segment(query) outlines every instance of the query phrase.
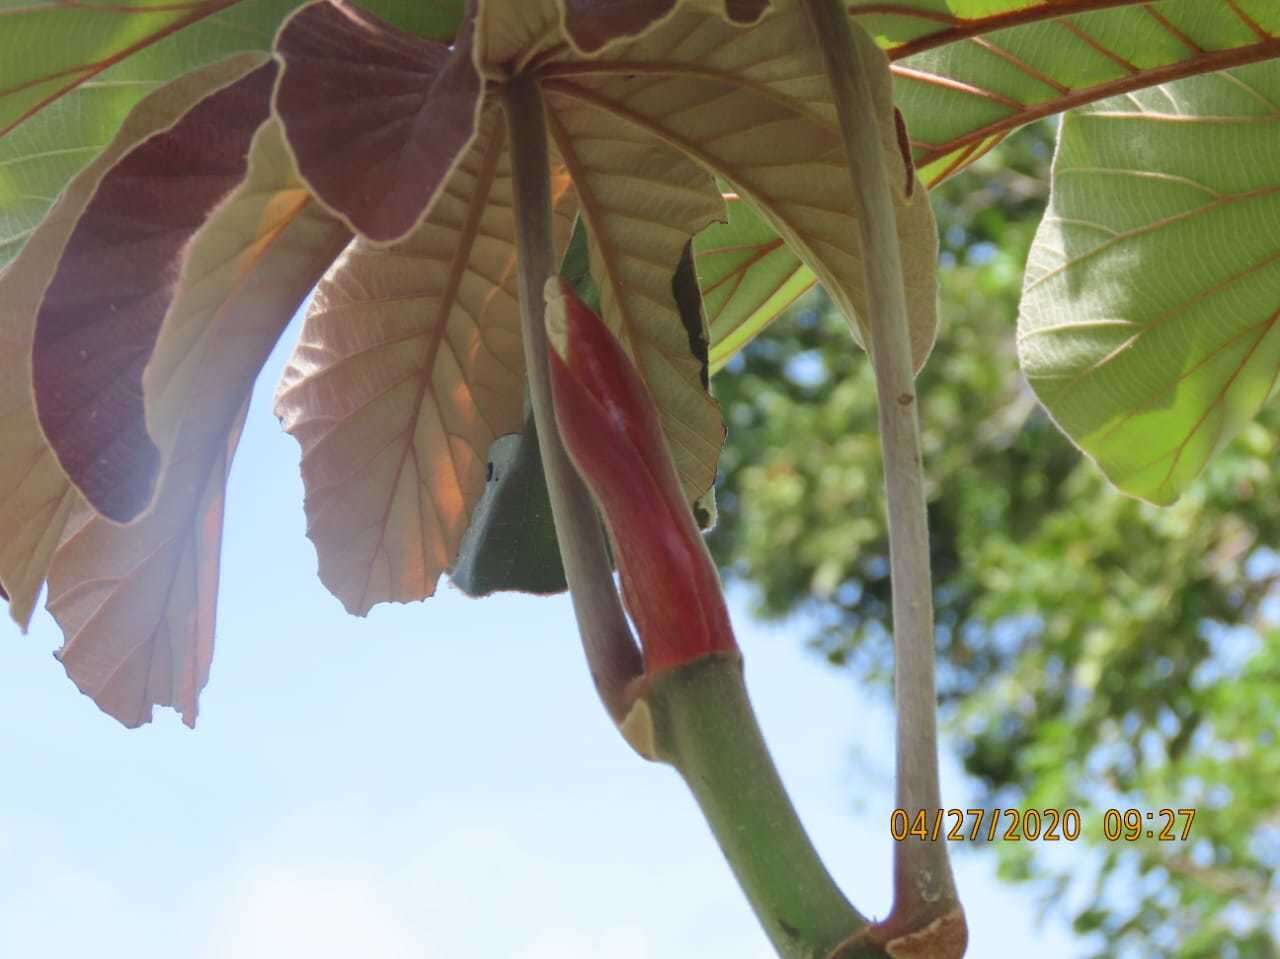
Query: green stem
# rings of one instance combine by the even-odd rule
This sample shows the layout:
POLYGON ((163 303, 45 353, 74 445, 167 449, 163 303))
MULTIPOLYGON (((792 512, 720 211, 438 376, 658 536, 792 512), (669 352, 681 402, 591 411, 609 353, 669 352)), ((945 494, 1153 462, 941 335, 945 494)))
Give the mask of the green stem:
MULTIPOLYGON (((793 807, 770 756, 748 698, 739 656, 713 655, 654 677, 643 699, 651 713, 654 746, 658 757, 674 765, 688 784, 735 875, 779 955, 785 959, 825 959, 867 926, 867 920, 848 902, 820 860, 793 807)), ((880 950, 868 946, 840 953, 842 959, 882 956, 880 950)))
MULTIPOLYGON (((921 810, 932 816, 941 806, 938 766, 933 606, 926 504, 907 308, 894 206, 878 128, 877 110, 869 80, 873 69, 887 70, 887 63, 870 63, 854 40, 842 5, 829 0, 805 0, 805 6, 824 58, 848 156, 865 271, 870 333, 869 349, 876 376, 889 527, 895 660, 896 742, 896 805, 912 817, 921 810)), ((894 903, 889 917, 877 927, 881 942, 919 934, 932 928, 939 939, 927 954, 943 959, 964 954, 964 927, 945 842, 909 837, 894 848, 894 903)))
POLYGON ((549 165, 544 105, 535 79, 516 75, 508 84, 504 102, 512 161, 519 290, 524 351, 533 411, 559 546, 588 664, 600 698, 616 723, 622 724, 630 705, 628 685, 643 673, 643 662, 627 622, 612 576, 603 530, 588 491, 564 450, 555 420, 547 361, 548 344, 544 320, 544 283, 556 273, 553 239, 549 165))
POLYGON ((564 450, 555 421, 549 387, 543 287, 553 268, 546 131, 542 99, 534 81, 516 76, 508 85, 505 102, 512 154, 523 331, 533 406, 560 546, 586 652, 601 697, 626 736, 642 754, 673 763, 689 785, 743 889, 772 942, 784 959, 883 959, 884 953, 873 945, 849 942, 867 929, 867 921, 846 900, 816 854, 784 790, 747 699, 739 657, 710 656, 639 682, 644 665, 626 624, 604 550, 603 532, 587 491, 564 450))

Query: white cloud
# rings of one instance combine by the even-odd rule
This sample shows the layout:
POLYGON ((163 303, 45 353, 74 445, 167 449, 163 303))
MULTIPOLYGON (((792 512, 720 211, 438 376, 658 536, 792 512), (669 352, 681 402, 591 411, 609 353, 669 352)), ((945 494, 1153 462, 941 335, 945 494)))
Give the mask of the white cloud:
POLYGON ((513 959, 596 959, 602 955, 613 959, 652 959, 659 954, 651 946, 646 931, 638 928, 619 928, 591 934, 569 929, 556 929, 542 930, 530 944, 516 953, 513 959))
POLYGON ((209 959, 278 959, 289 956, 306 956, 310 959, 350 959, 354 956, 368 956, 383 959, 423 959, 425 948, 400 920, 373 877, 345 870, 340 874, 319 875, 288 867, 263 867, 243 883, 221 908, 206 954, 209 959))

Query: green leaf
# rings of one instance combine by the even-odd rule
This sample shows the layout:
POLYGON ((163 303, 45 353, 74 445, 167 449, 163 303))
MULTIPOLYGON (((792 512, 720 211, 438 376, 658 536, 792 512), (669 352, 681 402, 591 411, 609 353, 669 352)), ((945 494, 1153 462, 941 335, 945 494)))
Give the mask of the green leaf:
MULTIPOLYGON (((893 64, 895 99, 909 131, 913 157, 922 180, 931 187, 966 167, 1023 125, 1075 106, 1183 77, 1280 56, 1280 5, 1271 0, 1109 0, 854 0, 848 5, 853 19, 885 47, 893 64)), ((749 257, 777 240, 769 229, 752 233, 745 263, 729 269, 735 301, 722 317, 713 286, 724 272, 699 269, 712 322, 714 370, 770 323, 794 297, 784 294, 753 303, 749 290, 773 290, 783 268, 779 256, 754 263, 749 257)), ((732 224, 719 234, 731 247, 736 234, 732 224)), ((787 291, 798 295, 801 278, 797 274, 787 291)))
POLYGON ((931 185, 958 171, 1023 124, 1086 103, 1180 78, 1280 56, 1280 6, 1270 0, 1166 0, 1159 2, 1076 0, 909 0, 892 4, 861 2, 851 6, 855 19, 889 46, 895 77, 895 95, 911 135, 915 161, 924 180, 931 185))
POLYGON ((1029 382, 1065 432, 1126 492, 1161 505, 1171 502, 1202 469, 1214 451, 1236 433, 1270 394, 1280 361, 1280 232, 1280 64, 1268 63, 1186 80, 1096 104, 1064 116, 1054 169, 1051 201, 1030 256, 1019 322, 1019 355, 1029 382))
MULTIPOLYGON (((183 73, 243 51, 268 51, 280 23, 304 0, 204 0, 178 5, 166 0, 138 0, 129 4, 71 4, 37 0, 0 11, 0 267, 12 260, 68 181, 109 143, 134 105, 149 93, 183 73)), ((451 37, 460 19, 463 0, 367 0, 361 4, 419 36, 451 37)))
POLYGON ((735 195, 728 195, 728 223, 713 224, 698 234, 694 241, 695 261, 710 330, 710 369, 714 374, 817 281, 815 275, 752 208, 735 195))
POLYGON ((539 594, 564 592, 566 584, 533 417, 529 413, 522 432, 499 437, 489 448, 485 491, 475 507, 450 576, 455 585, 471 597, 482 597, 498 591, 516 591, 539 594))
MULTIPOLYGON (((556 535, 533 415, 526 397, 526 420, 522 432, 499 437, 489 446, 485 491, 473 512, 450 576, 453 582, 469 596, 482 597, 501 590, 546 594, 565 591, 566 581, 556 535)), ((561 263, 560 274, 593 310, 599 310, 599 291, 591 275, 586 228, 577 219, 561 263)))
POLYGON ((134 4, 121 13, 116 5, 99 11, 83 5, 25 4, 0 16, 0 267, 14 258, 69 180, 109 143, 136 102, 178 76, 242 50, 269 50, 276 26, 299 0, 246 0, 228 7, 224 2, 195 4, 201 16, 195 17, 190 6, 134 4))

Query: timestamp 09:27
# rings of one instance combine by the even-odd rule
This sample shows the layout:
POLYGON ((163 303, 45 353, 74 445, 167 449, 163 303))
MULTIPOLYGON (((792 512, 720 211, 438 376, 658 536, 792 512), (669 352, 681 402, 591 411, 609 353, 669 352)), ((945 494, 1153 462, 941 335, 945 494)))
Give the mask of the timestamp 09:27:
MULTIPOLYGON (((918 810, 911 814, 902 808, 894 809, 890 817, 891 838, 899 842, 911 839, 958 841, 1074 841, 1080 838, 1082 821, 1079 809, 1069 807, 1064 809, 986 809, 982 808, 918 810)), ((1108 841, 1136 842, 1145 839, 1161 841, 1187 841, 1197 811, 1193 808, 1163 808, 1153 811, 1114 808, 1105 810, 1102 820, 1103 838, 1108 841)))

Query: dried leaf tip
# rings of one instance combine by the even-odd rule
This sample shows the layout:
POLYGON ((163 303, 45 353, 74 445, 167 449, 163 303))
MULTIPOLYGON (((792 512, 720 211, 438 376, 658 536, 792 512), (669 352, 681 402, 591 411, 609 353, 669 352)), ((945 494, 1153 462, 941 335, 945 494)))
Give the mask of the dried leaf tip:
POLYGON ((568 323, 567 314, 568 305, 566 299, 568 288, 559 277, 550 277, 544 286, 545 310, 545 324, 550 345, 561 358, 567 361, 567 327, 568 323))

